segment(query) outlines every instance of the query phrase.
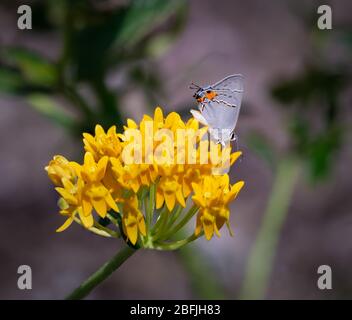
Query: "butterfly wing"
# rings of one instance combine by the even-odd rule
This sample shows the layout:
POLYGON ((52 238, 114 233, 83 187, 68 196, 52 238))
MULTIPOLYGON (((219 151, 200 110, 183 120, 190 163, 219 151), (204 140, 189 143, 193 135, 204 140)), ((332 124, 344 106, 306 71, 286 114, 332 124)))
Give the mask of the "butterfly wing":
POLYGON ((244 79, 242 75, 238 74, 234 75, 231 75, 210 86, 209 88, 217 93, 217 95, 214 100, 222 103, 230 107, 237 107, 239 112, 240 105, 241 105, 244 88, 244 79))
POLYGON ((213 99, 204 103, 204 107, 202 114, 209 124, 214 128, 224 128, 233 130, 235 127, 238 119, 243 93, 243 75, 231 75, 216 83, 204 89, 205 90, 209 89, 214 91, 218 94, 213 99))
POLYGON ((207 103, 207 107, 211 110, 216 110, 212 113, 211 124, 212 122, 211 128, 219 131, 218 134, 221 140, 230 140, 231 135, 235 128, 238 117, 238 112, 239 108, 235 107, 236 108, 229 107, 225 104, 221 102, 217 102, 216 100, 212 100, 207 103))
POLYGON ((196 120, 205 126, 208 126, 209 124, 202 114, 199 111, 195 110, 191 109, 193 110, 190 110, 191 113, 196 120))
MULTIPOLYGON (((212 135, 216 140, 221 142, 230 140, 238 119, 243 93, 243 76, 238 74, 234 75, 231 75, 210 86, 203 88, 204 91, 209 90, 213 90, 218 94, 212 100, 206 101, 200 104, 200 111, 198 117, 201 116, 206 122, 212 132, 212 135)), ((202 123, 204 122, 198 120, 202 123)))

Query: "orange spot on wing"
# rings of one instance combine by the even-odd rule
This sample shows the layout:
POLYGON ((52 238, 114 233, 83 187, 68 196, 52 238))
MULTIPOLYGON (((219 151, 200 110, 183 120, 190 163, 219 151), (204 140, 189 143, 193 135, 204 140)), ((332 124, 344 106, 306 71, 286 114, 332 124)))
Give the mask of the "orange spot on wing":
POLYGON ((210 91, 210 92, 205 94, 206 98, 209 100, 213 100, 217 95, 218 94, 214 91, 210 91))

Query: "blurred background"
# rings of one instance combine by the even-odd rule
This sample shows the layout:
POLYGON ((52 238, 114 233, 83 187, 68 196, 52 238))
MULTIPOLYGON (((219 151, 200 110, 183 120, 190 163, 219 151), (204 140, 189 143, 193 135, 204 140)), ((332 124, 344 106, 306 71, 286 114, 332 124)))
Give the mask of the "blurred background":
POLYGON ((242 73, 246 78, 244 99, 236 131, 244 156, 231 170, 232 181, 244 179, 247 184, 233 205, 231 221, 235 234, 232 238, 224 228, 220 239, 214 237, 210 242, 202 239, 178 252, 141 251, 136 254, 87 298, 94 299, 186 299, 194 298, 343 299, 352 298, 352 203, 351 144, 352 96, 351 77, 352 39, 351 0, 330 1, 218 1, 210 0, 178 1, 79 0, 13 1, 0 3, 0 137, 1 145, 0 188, 1 220, 0 245, 0 299, 61 299, 117 251, 122 242, 94 236, 76 225, 59 235, 54 231, 64 221, 57 213, 57 196, 43 168, 56 153, 78 161, 82 156, 81 133, 91 131, 98 122, 106 128, 113 124, 122 125, 129 116, 137 120, 160 104, 167 112, 177 111, 186 119, 190 117, 189 109, 196 107, 189 85, 192 81, 201 85, 211 84, 232 73, 242 73), (33 290, 22 291, 17 288, 17 267, 23 264, 31 265, 33 273, 33 290), (26 3, 32 8, 32 30, 17 29, 17 7, 26 3), (318 8, 323 3, 332 7, 332 30, 317 29, 318 8), (320 290, 317 286, 319 265, 329 265, 332 270, 332 290, 320 290))

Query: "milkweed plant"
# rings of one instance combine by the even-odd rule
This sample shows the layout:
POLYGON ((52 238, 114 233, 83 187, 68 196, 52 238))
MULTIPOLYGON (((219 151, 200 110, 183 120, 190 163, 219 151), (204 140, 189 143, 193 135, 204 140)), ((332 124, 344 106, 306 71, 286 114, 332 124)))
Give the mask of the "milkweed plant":
POLYGON ((154 117, 144 115, 139 124, 129 118, 120 134, 114 125, 105 132, 101 125, 96 125, 94 135, 83 133, 84 155, 83 163, 72 162, 61 155, 56 155, 45 168, 59 195, 59 212, 66 220, 56 231, 60 233, 76 223, 92 233, 109 238, 121 238, 127 245, 68 296, 69 300, 82 298, 115 270, 138 249, 175 250, 203 236, 209 241, 214 235, 220 236, 220 230, 225 224, 232 235, 229 222, 230 212, 229 205, 235 199, 244 185, 243 180, 231 184, 228 173, 229 169, 241 155, 241 151, 231 152, 231 145, 222 146, 208 138, 208 127, 199 127, 199 122, 192 117, 185 123, 177 112, 171 112, 165 118, 161 107, 154 110, 154 117), (195 220, 195 225, 192 234, 182 239, 177 239, 177 233, 195 220))

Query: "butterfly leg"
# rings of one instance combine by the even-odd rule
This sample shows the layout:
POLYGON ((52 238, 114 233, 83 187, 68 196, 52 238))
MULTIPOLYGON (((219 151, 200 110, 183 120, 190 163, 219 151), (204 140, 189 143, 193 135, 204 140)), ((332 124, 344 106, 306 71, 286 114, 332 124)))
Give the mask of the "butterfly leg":
POLYGON ((231 141, 235 141, 235 150, 238 151, 239 149, 238 141, 238 137, 235 133, 234 131, 231 135, 231 141))
POLYGON ((203 111, 207 103, 209 103, 209 99, 205 98, 204 99, 201 103, 201 105, 200 110, 203 111))

